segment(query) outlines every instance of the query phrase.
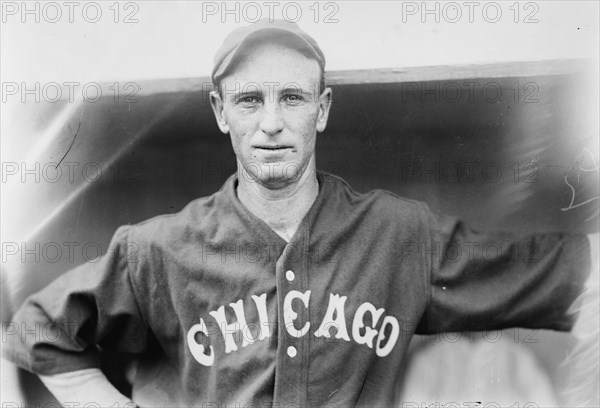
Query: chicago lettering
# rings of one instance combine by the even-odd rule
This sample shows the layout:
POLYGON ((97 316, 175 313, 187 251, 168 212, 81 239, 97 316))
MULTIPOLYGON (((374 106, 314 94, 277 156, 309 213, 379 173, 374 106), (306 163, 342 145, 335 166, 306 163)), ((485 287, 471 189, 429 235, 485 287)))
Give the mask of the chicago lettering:
MULTIPOLYGON (((283 304, 283 320, 287 334, 297 339, 310 334, 312 327, 312 335, 318 338, 333 338, 346 341, 353 341, 374 350, 377 356, 384 357, 390 354, 398 339, 400 332, 399 322, 394 316, 386 315, 384 308, 377 308, 369 302, 362 303, 353 315, 351 327, 347 327, 345 304, 348 297, 337 294, 330 294, 327 308, 324 316, 318 326, 309 321, 299 321, 298 316, 300 307, 309 309, 311 291, 300 292, 292 290, 285 296, 283 304), (329 329, 334 329, 333 335, 329 329), (292 305, 296 305, 297 311, 292 305)), ((225 354, 238 351, 238 347, 243 348, 258 341, 268 339, 273 335, 267 309, 267 296, 264 292, 261 296, 251 295, 252 305, 257 310, 259 322, 247 322, 244 309, 244 300, 240 299, 228 305, 233 311, 236 321, 227 321, 224 305, 208 313, 216 323, 223 340, 225 354), (236 343, 234 334, 242 332, 241 346, 236 343)), ((201 316, 198 323, 188 329, 186 341, 189 351, 197 362, 205 366, 213 366, 215 358, 214 346, 198 343, 196 335, 201 334, 209 340, 209 331, 205 319, 201 316)))

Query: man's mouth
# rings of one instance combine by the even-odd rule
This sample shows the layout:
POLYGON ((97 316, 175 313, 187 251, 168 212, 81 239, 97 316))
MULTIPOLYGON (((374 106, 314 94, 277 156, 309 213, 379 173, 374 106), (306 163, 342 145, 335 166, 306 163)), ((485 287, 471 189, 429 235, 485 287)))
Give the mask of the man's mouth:
POLYGON ((282 145, 256 145, 258 146, 254 146, 254 147, 259 149, 266 150, 274 151, 288 149, 292 149, 292 146, 282 145))

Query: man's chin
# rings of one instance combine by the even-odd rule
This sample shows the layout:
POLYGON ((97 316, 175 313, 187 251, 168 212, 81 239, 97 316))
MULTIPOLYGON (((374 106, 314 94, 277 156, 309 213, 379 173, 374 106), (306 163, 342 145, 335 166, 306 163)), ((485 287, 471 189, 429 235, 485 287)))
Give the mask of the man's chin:
POLYGON ((274 174, 263 176, 256 180, 256 182, 260 183, 263 187, 274 190, 277 190, 285 188, 294 183, 299 177, 295 173, 290 175, 281 173, 279 174, 274 174))
POLYGON ((277 190, 288 187, 300 178, 300 173, 296 171, 292 171, 288 167, 288 171, 283 171, 266 166, 259 172, 246 173, 245 176, 246 180, 255 183, 257 183, 268 189, 277 190))
POLYGON ((309 170, 310 161, 306 162, 301 162, 282 160, 283 161, 271 162, 248 161, 244 162, 238 161, 238 168, 242 173, 238 175, 244 182, 251 183, 255 183, 269 189, 276 190, 284 189, 300 181, 305 172, 309 170))

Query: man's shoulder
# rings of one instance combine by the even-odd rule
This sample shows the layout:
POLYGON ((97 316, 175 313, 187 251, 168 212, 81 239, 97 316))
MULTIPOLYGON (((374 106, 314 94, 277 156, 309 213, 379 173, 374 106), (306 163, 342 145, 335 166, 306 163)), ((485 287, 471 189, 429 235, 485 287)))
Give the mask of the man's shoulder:
POLYGON ((218 212, 220 211, 218 201, 219 191, 211 195, 198 198, 191 201, 186 206, 176 213, 158 215, 132 225, 129 228, 131 232, 131 239, 144 243, 162 245, 178 241, 181 242, 198 239, 200 233, 210 233, 210 229, 214 227, 218 212))
POLYGON ((341 201, 353 211, 359 210, 372 211, 376 214, 384 216, 388 213, 412 215, 428 210, 427 205, 421 201, 404 197, 391 191, 384 189, 374 189, 364 192, 359 192, 352 187, 348 182, 339 176, 329 173, 320 171, 319 176, 323 183, 327 183, 329 194, 344 198, 341 201))

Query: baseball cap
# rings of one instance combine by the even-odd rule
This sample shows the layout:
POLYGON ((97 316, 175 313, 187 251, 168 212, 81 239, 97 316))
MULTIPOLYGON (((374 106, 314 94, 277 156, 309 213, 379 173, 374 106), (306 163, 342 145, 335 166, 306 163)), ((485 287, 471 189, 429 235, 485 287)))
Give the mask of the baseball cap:
POLYGON ((254 41, 262 41, 275 40, 279 42, 285 41, 289 44, 287 40, 291 40, 295 43, 291 47, 299 50, 310 56, 318 62, 322 70, 324 70, 325 64, 325 56, 316 41, 295 23, 282 20, 276 20, 262 19, 255 23, 235 29, 227 36, 215 55, 214 60, 214 67, 211 75, 213 82, 223 76, 234 64, 236 57, 242 54, 246 47, 254 41))

